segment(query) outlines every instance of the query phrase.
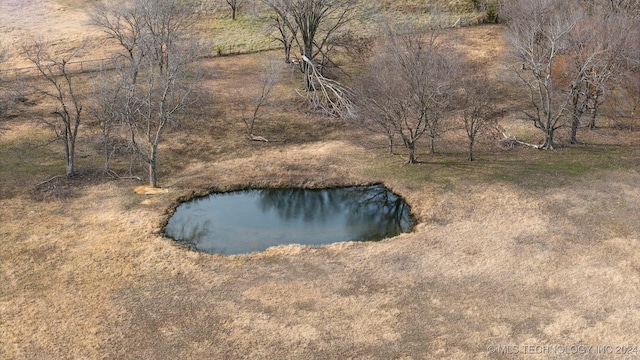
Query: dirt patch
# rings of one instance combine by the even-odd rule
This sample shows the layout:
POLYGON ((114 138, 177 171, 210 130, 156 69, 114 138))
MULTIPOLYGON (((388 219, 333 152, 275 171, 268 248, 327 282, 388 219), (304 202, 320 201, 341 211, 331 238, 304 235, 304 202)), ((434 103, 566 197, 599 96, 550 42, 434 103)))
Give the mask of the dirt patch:
POLYGON ((0 44, 8 49, 9 57, 2 67, 11 68, 31 65, 20 57, 21 48, 25 41, 42 40, 50 41, 60 48, 67 48, 79 44, 84 38, 97 36, 98 32, 89 26, 89 17, 82 7, 78 7, 61 4, 54 0, 3 0, 0 4, 0 33, 4 34, 0 44))

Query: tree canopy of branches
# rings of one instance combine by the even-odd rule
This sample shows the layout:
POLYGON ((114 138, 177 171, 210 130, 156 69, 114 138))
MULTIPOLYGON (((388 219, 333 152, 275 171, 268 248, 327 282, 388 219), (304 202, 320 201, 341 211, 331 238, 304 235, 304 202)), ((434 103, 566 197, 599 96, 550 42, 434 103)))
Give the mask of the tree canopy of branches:
POLYGON ((525 111, 525 115, 539 129, 544 133, 545 138, 540 148, 553 149, 555 131, 562 126, 561 120, 568 108, 571 98, 559 85, 556 77, 552 76, 552 72, 561 54, 567 51, 569 34, 581 19, 579 15, 572 7, 573 2, 562 0, 516 0, 505 5, 503 12, 508 19, 507 39, 515 56, 522 64, 521 68, 515 67, 515 72, 529 93, 529 98, 534 111, 525 111))
POLYGON ((179 121, 181 111, 186 110, 192 102, 191 97, 197 85, 196 78, 190 65, 195 60, 197 53, 197 46, 191 39, 194 20, 193 10, 187 2, 179 0, 134 0, 133 3, 111 3, 103 2, 95 7, 92 16, 94 23, 104 31, 108 38, 118 43, 124 51, 121 55, 127 60, 124 65, 117 70, 116 76, 119 80, 119 109, 118 116, 129 128, 131 145, 149 168, 149 182, 151 186, 157 186, 158 147, 167 127, 179 121))
POLYGON ((583 115, 588 109, 591 113, 593 122, 602 99, 627 71, 629 62, 638 46, 637 21, 629 8, 618 1, 606 4, 596 1, 587 2, 574 0, 515 0, 504 5, 503 12, 508 20, 507 38, 515 57, 521 65, 512 68, 529 93, 533 110, 525 113, 537 128, 543 131, 545 138, 540 148, 553 149, 555 130, 566 125, 570 125, 570 142, 577 142, 576 134, 583 115))
POLYGON ((622 78, 628 76, 630 68, 628 63, 629 51, 638 45, 633 43, 640 41, 634 34, 633 28, 638 26, 633 19, 622 13, 612 13, 603 15, 586 15, 584 19, 570 34, 570 49, 565 56, 567 65, 560 70, 569 70, 561 73, 561 77, 573 73, 577 74, 574 81, 570 86, 572 98, 571 105, 571 116, 570 143, 577 143, 577 131, 583 115, 588 110, 590 111, 592 128, 595 127, 595 120, 599 107, 603 100, 614 87, 619 87, 622 78))
MULTIPOLYGON (((261 68, 257 83, 259 92, 251 97, 251 115, 247 116, 245 112, 249 107, 246 102, 241 102, 240 105, 242 108, 242 118, 247 130, 247 137, 251 140, 256 140, 269 141, 265 138, 254 135, 254 130, 255 122, 257 121, 260 109, 266 104, 274 88, 283 79, 283 64, 271 60, 267 60, 262 62, 261 68)), ((240 93, 237 97, 240 98, 240 93)))
MULTIPOLYGON (((298 33, 297 25, 289 20, 289 15, 283 11, 279 11, 279 8, 270 5, 273 10, 273 13, 270 18, 272 22, 273 27, 277 30, 277 34, 273 38, 282 44, 284 55, 284 60, 286 64, 291 63, 291 49, 296 40, 298 33)), ((268 4, 276 4, 275 0, 270 0, 268 4)))
POLYGON ((121 128, 127 124, 122 123, 120 99, 124 90, 124 84, 118 76, 108 76, 105 74, 100 74, 90 81, 90 97, 88 100, 88 115, 91 122, 91 128, 97 130, 98 142, 102 148, 104 159, 104 171, 108 173, 111 171, 110 166, 112 158, 117 149, 117 144, 121 128))
POLYGON ((119 44, 124 52, 120 55, 128 59, 132 72, 132 80, 135 82, 142 61, 147 58, 151 58, 156 61, 161 71, 168 66, 170 53, 175 41, 184 41, 189 37, 196 20, 195 11, 188 2, 177 0, 132 0, 134 1, 98 2, 91 11, 92 22, 104 32, 107 38, 119 44))
POLYGON ((75 175, 75 148, 83 107, 81 97, 78 93, 73 81, 74 77, 68 67, 70 61, 85 47, 82 45, 62 54, 54 54, 47 43, 43 41, 37 41, 23 48, 27 57, 35 66, 37 70, 50 86, 50 88, 42 88, 38 90, 56 102, 56 107, 51 114, 55 116, 53 121, 43 120, 55 133, 57 138, 61 140, 64 146, 66 167, 66 176, 71 177, 75 175))
POLYGON ((464 82, 464 86, 460 103, 462 107, 462 124, 468 139, 468 161, 475 161, 474 152, 474 146, 479 135, 490 130, 496 125, 497 118, 495 108, 492 97, 492 89, 488 86, 489 82, 485 76, 468 76, 464 82))
POLYGON ((392 150, 394 137, 399 136, 408 151, 408 163, 416 163, 415 151, 417 142, 423 135, 437 134, 443 118, 450 108, 450 96, 458 78, 459 67, 455 50, 448 41, 440 41, 438 28, 427 32, 397 31, 389 31, 383 47, 383 51, 377 51, 373 57, 370 65, 369 74, 360 87, 359 99, 363 126, 386 135, 389 141, 389 149, 392 150))
POLYGON ((314 62, 319 54, 326 54, 328 47, 337 37, 345 25, 353 19, 353 12, 358 0, 261 0, 275 12, 274 20, 281 37, 279 38, 285 47, 285 53, 288 54, 287 46, 292 45, 289 39, 293 39, 298 48, 301 57, 305 56, 310 61, 302 61, 301 65, 305 76, 305 90, 310 92, 313 88, 312 83, 312 70, 309 66, 314 66, 314 62))

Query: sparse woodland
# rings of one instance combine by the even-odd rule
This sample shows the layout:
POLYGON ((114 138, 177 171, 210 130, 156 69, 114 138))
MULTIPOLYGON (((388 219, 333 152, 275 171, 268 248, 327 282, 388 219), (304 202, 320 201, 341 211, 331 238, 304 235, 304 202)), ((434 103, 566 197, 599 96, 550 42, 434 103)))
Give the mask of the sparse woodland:
MULTIPOLYGON (((480 21, 503 21, 508 54, 504 59, 507 75, 497 78, 494 69, 484 69, 456 49, 459 39, 451 35, 449 16, 445 7, 434 7, 425 22, 380 17, 370 20, 380 31, 359 35, 358 17, 376 10, 353 1, 315 0, 262 0, 255 3, 247 17, 267 18, 271 37, 284 49, 284 63, 299 67, 304 86, 302 90, 296 90, 309 105, 304 111, 339 118, 351 126, 364 128, 384 136, 390 153, 398 151, 396 144, 403 144, 410 164, 417 162, 416 148, 426 138, 430 154, 436 153, 436 144, 447 133, 464 129, 467 135, 455 141, 468 142, 468 159, 473 161, 473 146, 479 138, 489 136, 506 146, 521 145, 549 149, 566 144, 581 144, 577 130, 586 127, 595 131, 600 117, 626 118, 629 128, 637 127, 637 78, 640 71, 638 8, 633 2, 539 0, 495 2, 474 1, 472 5, 481 16, 480 21), (520 84, 513 88, 525 99, 512 113, 540 131, 541 142, 527 143, 501 131, 498 120, 504 113, 495 90, 509 75, 520 84), (558 139, 558 129, 568 129, 568 139, 558 139), (468 86, 480 80, 488 86, 468 86), (483 110, 478 109, 477 99, 483 99, 483 110)), ((43 57, 48 45, 41 42, 24 48, 26 56, 49 84, 37 88, 59 102, 51 113, 55 118, 42 117, 66 147, 67 176, 74 175, 74 142, 90 124, 98 124, 103 137, 106 170, 114 174, 110 162, 114 155, 112 135, 124 139, 131 154, 148 168, 148 180, 151 186, 157 186, 158 149, 168 127, 175 128, 204 97, 215 98, 215 93, 205 93, 201 80, 203 55, 211 53, 212 44, 196 32, 197 24, 210 15, 202 9, 214 8, 221 13, 224 7, 208 2, 193 3, 173 0, 137 0, 95 3, 87 8, 92 24, 101 32, 116 67, 93 76, 91 82, 101 86, 91 88, 74 79, 85 75, 73 72, 64 65, 87 45, 79 45, 60 55, 43 57)), ((268 137, 253 134, 253 128, 278 79, 256 76, 253 86, 261 92, 251 103, 237 106, 253 110, 250 120, 243 116, 251 140, 269 141, 268 137)), ((248 7, 248 2, 228 1, 234 22, 241 5, 248 7)), ((127 173, 134 173, 132 161, 127 173)))
POLYGON ((640 342, 640 222, 640 1, 628 0, 35 0, 0 3, 0 11, 26 12, 0 16, 0 86, 0 358, 210 358, 214 359, 505 358, 527 345, 609 345, 635 359, 640 342), (177 203, 213 192, 253 188, 319 188, 382 183, 406 200, 419 224, 411 232, 376 243, 346 243, 323 246, 277 246, 260 253, 226 257, 191 252, 162 235, 169 213, 177 203))

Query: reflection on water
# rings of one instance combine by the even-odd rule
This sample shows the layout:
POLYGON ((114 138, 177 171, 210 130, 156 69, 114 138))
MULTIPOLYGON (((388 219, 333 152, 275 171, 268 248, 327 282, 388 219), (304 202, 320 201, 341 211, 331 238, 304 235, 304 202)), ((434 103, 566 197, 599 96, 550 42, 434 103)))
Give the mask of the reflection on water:
POLYGON ((409 230, 413 224, 409 206, 400 198, 381 185, 328 189, 261 189, 212 194, 180 205, 169 221, 165 230, 166 235, 190 246, 194 250, 208 253, 241 254, 264 250, 271 246, 286 244, 318 245, 349 241, 375 241, 390 237, 409 230))

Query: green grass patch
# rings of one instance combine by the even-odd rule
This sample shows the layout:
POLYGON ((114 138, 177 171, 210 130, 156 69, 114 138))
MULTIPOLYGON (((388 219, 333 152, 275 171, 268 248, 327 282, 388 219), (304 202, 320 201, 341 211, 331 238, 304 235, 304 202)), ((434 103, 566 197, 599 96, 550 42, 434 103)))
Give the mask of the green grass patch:
POLYGON ((477 161, 471 162, 467 161, 464 153, 440 153, 433 156, 423 154, 419 159, 421 163, 410 165, 403 165, 404 157, 381 155, 375 166, 368 170, 371 177, 385 179, 392 178, 409 184, 418 185, 426 182, 446 186, 461 181, 494 183, 499 182, 508 183, 531 189, 555 187, 561 186, 584 175, 604 170, 631 169, 640 167, 640 146, 588 146, 586 147, 574 147, 551 151, 531 149, 520 149, 490 154, 482 154, 477 161))
MULTIPOLYGON (((380 22, 411 23, 417 26, 429 27, 433 21, 431 14, 438 12, 438 23, 444 23, 448 26, 458 25, 463 17, 467 22, 474 21, 479 15, 475 10, 471 0, 434 0, 425 2, 414 0, 390 1, 383 2, 367 0, 362 0, 353 13, 353 21, 346 24, 345 28, 360 36, 379 36, 380 22)), ((241 7, 235 21, 231 17, 231 10, 227 7, 223 7, 201 21, 198 27, 205 39, 212 44, 212 52, 225 55, 260 51, 270 49, 277 49, 281 44, 272 38, 277 32, 272 25, 271 10, 262 4, 255 4, 246 9, 241 7)))
POLYGON ((639 149, 635 147, 596 146, 588 147, 574 147, 551 151, 530 149, 523 149, 499 155, 485 165, 491 170, 485 180, 497 180, 511 183, 528 188, 541 188, 561 186, 571 180, 586 174, 604 170, 628 169, 638 165, 633 162, 625 160, 631 158, 638 158, 639 149))
POLYGON ((214 17, 200 25, 204 39, 213 46, 212 52, 223 55, 252 52, 278 48, 279 44, 270 38, 272 29, 270 27, 269 18, 240 14, 235 21, 228 17, 214 17))

